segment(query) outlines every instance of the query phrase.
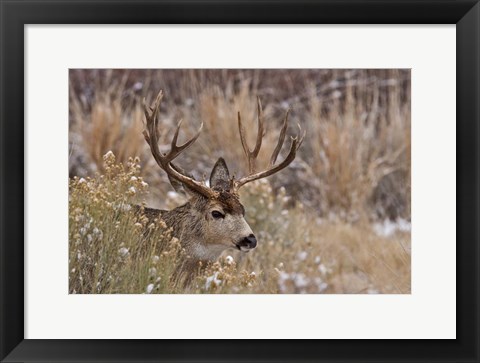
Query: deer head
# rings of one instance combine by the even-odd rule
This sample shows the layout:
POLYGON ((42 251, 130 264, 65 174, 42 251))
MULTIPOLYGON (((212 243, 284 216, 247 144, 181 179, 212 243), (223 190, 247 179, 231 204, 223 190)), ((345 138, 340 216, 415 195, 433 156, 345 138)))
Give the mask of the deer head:
POLYGON ((264 134, 262 106, 258 97, 258 132, 254 149, 250 150, 246 142, 245 132, 241 119, 240 113, 238 113, 238 124, 241 142, 245 154, 248 160, 249 171, 248 175, 237 180, 230 175, 228 168, 223 158, 219 158, 212 170, 208 185, 203 181, 198 181, 172 162, 174 159, 197 140, 201 132, 203 123, 198 131, 190 140, 179 146, 177 142, 181 121, 178 124, 173 137, 170 150, 164 154, 158 148, 159 130, 158 117, 160 104, 164 93, 160 91, 154 103, 151 107, 144 105, 146 122, 143 134, 159 167, 166 172, 172 185, 177 191, 182 188, 189 194, 190 199, 187 204, 172 211, 167 214, 170 224, 178 227, 178 237, 198 259, 215 260, 225 249, 232 248, 247 252, 257 246, 257 240, 245 218, 245 208, 240 202, 238 190, 245 184, 271 175, 286 167, 293 161, 305 135, 293 138, 288 155, 282 162, 276 165, 276 161, 284 142, 288 120, 288 110, 285 116, 278 141, 270 160, 269 166, 263 171, 256 172, 256 159, 260 150, 264 134))

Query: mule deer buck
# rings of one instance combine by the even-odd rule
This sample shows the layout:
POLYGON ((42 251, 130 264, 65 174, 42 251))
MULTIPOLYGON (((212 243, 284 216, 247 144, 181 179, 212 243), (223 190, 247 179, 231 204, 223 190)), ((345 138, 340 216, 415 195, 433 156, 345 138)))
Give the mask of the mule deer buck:
POLYGON ((177 191, 182 187, 190 197, 186 204, 169 211, 145 208, 144 213, 150 219, 161 218, 173 231, 173 235, 177 237, 189 258, 183 265, 182 270, 190 274, 197 270, 200 262, 204 265, 217 259, 223 251, 232 248, 247 252, 257 247, 257 239, 245 219, 245 207, 240 203, 238 191, 241 187, 250 182, 267 177, 285 168, 293 161, 305 135, 292 137, 289 153, 283 161, 278 164, 276 162, 284 141, 288 124, 288 110, 285 116, 278 141, 272 154, 268 168, 263 171, 256 171, 256 160, 260 150, 264 134, 263 113, 260 101, 257 97, 258 115, 258 132, 254 149, 250 150, 246 142, 245 131, 239 111, 238 122, 240 138, 244 153, 248 160, 249 174, 237 180, 231 176, 223 158, 219 158, 214 166, 209 179, 209 187, 205 182, 197 181, 173 163, 174 159, 196 141, 200 134, 204 123, 193 137, 182 145, 176 145, 182 121, 177 126, 171 142, 171 149, 165 154, 160 151, 158 144, 160 134, 158 121, 160 104, 164 93, 160 91, 152 107, 147 106, 144 99, 144 109, 146 121, 143 134, 159 167, 167 173, 170 182, 177 191))

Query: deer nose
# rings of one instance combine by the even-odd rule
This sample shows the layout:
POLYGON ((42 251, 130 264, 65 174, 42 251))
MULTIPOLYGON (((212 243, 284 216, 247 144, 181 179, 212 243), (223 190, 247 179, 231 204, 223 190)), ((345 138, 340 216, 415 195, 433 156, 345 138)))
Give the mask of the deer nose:
POLYGON ((256 237, 252 234, 248 235, 250 236, 244 238, 241 244, 250 249, 252 249, 256 247, 257 243, 256 237))

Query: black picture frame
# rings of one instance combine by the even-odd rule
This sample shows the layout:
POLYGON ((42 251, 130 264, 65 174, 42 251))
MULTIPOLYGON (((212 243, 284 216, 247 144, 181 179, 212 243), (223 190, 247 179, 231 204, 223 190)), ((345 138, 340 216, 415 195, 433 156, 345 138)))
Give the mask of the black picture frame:
POLYGON ((480 362, 479 331, 479 149, 480 5, 478 0, 400 1, 377 0, 311 1, 304 0, 254 1, 175 0, 162 1, 76 0, 34 1, 0 0, 1 28, 1 63, 0 134, 1 142, 0 175, 0 234, 1 280, 0 303, 0 359, 5 362, 140 361, 220 361, 243 362, 301 361, 424 362, 480 362), (24 340, 24 161, 24 25, 29 24, 153 24, 170 23, 318 24, 349 24, 456 24, 457 102, 456 136, 457 154, 457 339, 452 340, 152 340, 24 340))

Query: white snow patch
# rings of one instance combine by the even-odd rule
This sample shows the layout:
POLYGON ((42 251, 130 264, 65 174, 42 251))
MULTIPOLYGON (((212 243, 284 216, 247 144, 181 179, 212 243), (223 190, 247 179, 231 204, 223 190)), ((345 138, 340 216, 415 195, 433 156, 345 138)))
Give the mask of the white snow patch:
POLYGON ((113 209, 117 211, 119 210, 122 211, 128 211, 132 209, 131 205, 123 203, 117 203, 113 204, 113 209))
POLYGON ((297 287, 301 289, 307 287, 309 283, 308 278, 302 273, 297 273, 294 278, 294 282, 296 286, 297 287))
POLYGON ((172 199, 176 199, 177 198, 182 196, 178 193, 174 191, 168 191, 167 193, 167 197, 172 199))
POLYGON ((219 286, 222 284, 222 280, 218 279, 218 272, 216 272, 211 276, 209 276, 206 280, 205 287, 207 290, 211 288, 209 287, 214 287, 219 286))
POLYGON ((327 274, 328 272, 328 270, 324 264, 320 264, 318 267, 318 271, 323 275, 327 274))
POLYGON ((143 87, 143 83, 141 82, 137 82, 133 85, 132 89, 133 87, 133 90, 138 91, 142 89, 143 87))
POLYGON ((123 247, 119 249, 118 252, 121 257, 127 257, 129 255, 129 251, 128 248, 123 247))
POLYGON ((298 260, 303 261, 307 260, 308 254, 306 251, 302 251, 297 254, 297 256, 298 260))
POLYGON ((317 286, 318 292, 322 292, 328 288, 328 284, 323 281, 320 277, 310 278, 302 273, 291 273, 291 274, 281 271, 276 270, 279 274, 278 283, 279 288, 282 293, 288 293, 292 292, 290 288, 294 287, 294 291, 298 293, 306 293, 309 288, 317 286))
POLYGON ((411 231, 411 222, 404 219, 397 219, 396 221, 392 221, 387 219, 382 222, 374 224, 373 227, 376 234, 383 237, 388 237, 394 234, 398 231, 403 232, 407 232, 411 231))
POLYGON ((94 235, 96 236, 98 240, 102 240, 103 238, 103 232, 99 229, 96 227, 94 227, 93 232, 94 235))
POLYGON ((328 285, 327 283, 323 282, 321 278, 317 277, 314 280, 319 290, 319 292, 322 292, 327 289, 328 285))

